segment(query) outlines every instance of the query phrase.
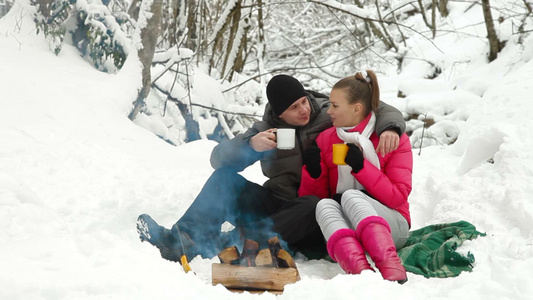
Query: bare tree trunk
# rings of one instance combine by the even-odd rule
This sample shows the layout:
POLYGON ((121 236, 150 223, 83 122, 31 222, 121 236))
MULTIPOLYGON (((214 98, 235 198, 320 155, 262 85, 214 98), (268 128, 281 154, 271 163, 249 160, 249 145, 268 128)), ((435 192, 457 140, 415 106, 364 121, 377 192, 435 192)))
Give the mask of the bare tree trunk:
POLYGON ((432 0, 432 27, 431 25, 432 30, 432 34, 433 38, 434 39, 436 35, 436 16, 437 4, 437 0, 432 0))
POLYGON ((162 33, 167 33, 168 35, 162 37, 166 42, 166 47, 170 48, 177 44, 179 39, 178 32, 179 27, 178 22, 179 18, 178 13, 179 15, 179 0, 170 0, 165 4, 168 6, 163 9, 163 11, 167 10, 167 13, 162 17, 161 30, 162 33))
POLYGON ((237 46, 233 47, 239 47, 235 50, 237 50, 234 61, 229 63, 231 64, 231 71, 230 75, 228 79, 231 83, 234 73, 237 72, 239 73, 243 71, 245 63, 250 52, 248 45, 248 34, 251 24, 250 26, 252 15, 250 11, 248 15, 241 21, 239 21, 237 31, 242 30, 242 34, 238 42, 237 46))
POLYGON ((489 43, 489 53, 488 58, 489 62, 494 61, 497 57, 498 53, 501 49, 501 45, 498 39, 494 26, 494 22, 492 16, 490 2, 489 0, 482 0, 482 6, 487 32, 487 36, 489 43))
POLYGON ((378 23, 381 25, 382 29, 382 37, 383 39, 387 39, 390 46, 396 50, 396 52, 399 50, 393 39, 387 30, 387 29, 384 24, 379 7, 379 1, 377 0, 375 0, 375 3, 377 12, 379 19, 380 22, 378 23))
MULTIPOLYGON (((258 30, 259 42, 257 46, 258 47, 257 51, 258 55, 258 73, 261 74, 265 73, 264 59, 266 51, 265 36, 264 24, 263 7, 263 0, 258 0, 258 30)), ((262 87, 266 86, 266 81, 264 76, 260 76, 260 82, 262 87)), ((262 97, 260 97, 261 101, 263 101, 262 97)))
POLYGON ((224 52, 225 47, 223 41, 223 36, 231 21, 233 17, 234 13, 236 7, 233 7, 231 11, 228 13, 227 17, 224 21, 223 25, 216 33, 214 37, 211 55, 209 62, 209 72, 218 65, 218 61, 222 56, 217 57, 217 53, 224 52))
POLYGON ((236 58, 232 67, 232 73, 230 74, 229 81, 232 81, 233 73, 236 72, 241 72, 244 68, 244 64, 246 60, 248 46, 247 39, 247 34, 250 27, 251 26, 247 25, 241 38, 236 58))
POLYGON ((526 21, 533 12, 532 4, 528 3, 528 1, 527 0, 523 0, 525 7, 528 13, 524 15, 524 16, 520 25, 518 28, 518 33, 520 33, 519 38, 519 43, 521 44, 526 36, 527 35, 523 35, 525 26, 527 23, 526 21))
MULTIPOLYGON (((152 15, 147 21, 146 27, 141 29, 141 39, 142 49, 138 50, 138 55, 142 65, 142 87, 134 104, 134 107, 128 116, 130 120, 134 119, 144 105, 144 101, 150 92, 151 84, 151 66, 154 55, 156 45, 160 30, 160 26, 162 9, 162 0, 153 0, 149 9, 152 15)), ((141 10, 143 10, 143 5, 146 3, 141 3, 141 10)), ((144 0, 149 1, 151 0, 144 0)))
POLYGON ((263 51, 260 52, 263 53, 263 57, 260 58, 264 58, 265 49, 266 49, 264 42, 265 42, 264 26, 263 7, 263 2, 262 0, 258 0, 258 18, 259 42, 262 47, 263 47, 263 51))
POLYGON ((523 0, 525 6, 528 12, 528 15, 533 13, 533 11, 532 4, 528 3, 527 0, 523 0))
MULTIPOLYGON (((394 14, 391 14, 391 17, 396 25, 399 34, 400 34, 403 45, 405 47, 407 46, 406 42, 406 38, 401 28, 401 26, 399 26, 399 22, 400 23, 397 19, 396 14, 392 13, 394 14)), ((392 7, 392 5, 389 0, 388 4, 392 7)), ((381 18, 381 13, 380 16, 381 18)), ((397 50, 398 52, 398 49, 397 50)))
POLYGON ((423 0, 418 0, 418 2, 420 9, 423 20, 427 27, 431 29, 431 26, 428 20, 427 21, 426 11, 423 2, 423 0))
POLYGON ((196 0, 187 0, 187 8, 188 14, 187 23, 188 33, 187 38, 187 42, 185 46, 193 51, 197 51, 197 43, 198 37, 197 26, 198 18, 199 14, 197 14, 199 8, 196 0))
POLYGON ((226 53, 225 54, 222 70, 221 74, 225 74, 227 69, 229 69, 228 64, 233 62, 229 62, 229 58, 233 50, 234 45, 236 41, 235 40, 238 31, 239 31, 241 15, 241 6, 242 2, 238 1, 235 6, 232 12, 232 21, 230 29, 230 34, 228 38, 228 42, 225 48, 226 53))
POLYGON ((386 48, 389 49, 393 48, 393 46, 394 46, 381 30, 375 25, 373 21, 369 20, 364 20, 364 21, 368 26, 374 35, 378 37, 379 40, 384 43, 386 48))
MULTIPOLYGON (((173 15, 173 19, 172 23, 175 28, 172 30, 176 40, 175 44, 171 44, 171 46, 178 44, 179 47, 183 46, 185 47, 189 47, 190 39, 190 34, 188 26, 189 18, 194 17, 194 13, 189 10, 188 0, 170 0, 176 2, 175 7, 175 11, 173 15)), ((193 49, 192 47, 189 49, 193 49)))
POLYGON ((139 12, 139 2, 140 4, 141 0, 133 0, 129 8, 128 9, 128 15, 135 20, 138 20, 139 12))
MULTIPOLYGON (((389 39, 374 23, 372 20, 370 20, 364 19, 364 21, 370 31, 382 41, 387 49, 393 48, 397 49, 394 44, 389 39)), ((360 0, 354 0, 355 4, 359 7, 362 8, 364 7, 360 0)), ((379 13, 379 7, 376 7, 376 10, 377 8, 379 13)), ((379 1, 376 1, 376 6, 378 2, 379 1)))
POLYGON ((205 3, 206 2, 202 0, 198 8, 198 12, 199 32, 197 56, 197 63, 204 59, 207 55, 208 51, 208 31, 207 26, 208 22, 207 19, 208 13, 208 9, 205 3))
POLYGON ((439 0, 439 10, 442 17, 447 17, 449 14, 448 7, 447 9, 448 0, 439 0))

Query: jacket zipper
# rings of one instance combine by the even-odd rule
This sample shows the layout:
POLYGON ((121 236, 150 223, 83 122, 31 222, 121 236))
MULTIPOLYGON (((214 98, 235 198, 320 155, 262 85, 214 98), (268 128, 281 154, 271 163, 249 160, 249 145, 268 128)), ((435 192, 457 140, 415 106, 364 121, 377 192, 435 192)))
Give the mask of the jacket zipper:
POLYGON ((301 156, 303 159, 303 144, 301 136, 299 132, 300 132, 300 129, 296 129, 296 135, 298 138, 298 143, 300 151, 301 156))

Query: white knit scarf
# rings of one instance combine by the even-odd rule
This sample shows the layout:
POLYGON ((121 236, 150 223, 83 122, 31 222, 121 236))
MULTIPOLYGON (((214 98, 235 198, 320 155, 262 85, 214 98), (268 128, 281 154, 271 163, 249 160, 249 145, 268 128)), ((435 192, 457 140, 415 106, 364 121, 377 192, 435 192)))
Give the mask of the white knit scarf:
MULTIPOLYGON (((373 112, 370 119, 362 133, 356 132, 347 132, 356 127, 337 127, 336 130, 338 137, 346 143, 353 143, 362 147, 363 157, 379 169, 380 169, 380 163, 374 147, 369 138, 374 131, 375 127, 376 118, 373 112)), ((338 180, 336 190, 337 193, 342 193, 349 189, 353 189, 364 190, 364 188, 355 178, 351 173, 352 169, 349 165, 338 165, 338 180)))

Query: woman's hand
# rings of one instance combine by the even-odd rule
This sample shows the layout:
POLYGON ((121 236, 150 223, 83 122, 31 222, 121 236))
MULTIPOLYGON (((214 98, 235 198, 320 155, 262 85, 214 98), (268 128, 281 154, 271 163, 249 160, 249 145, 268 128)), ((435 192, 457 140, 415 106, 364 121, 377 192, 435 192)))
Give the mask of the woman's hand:
POLYGON ((352 169, 352 173, 357 173, 363 168, 364 164, 364 157, 362 151, 359 146, 356 145, 352 143, 348 143, 347 146, 348 146, 348 150, 345 159, 346 164, 349 165, 352 169))
POLYGON ((304 154, 303 157, 303 164, 307 166, 307 170, 312 178, 316 179, 320 177, 321 173, 321 154, 320 156, 321 151, 317 144, 316 145, 316 141, 312 141, 314 142, 306 149, 304 154))
POLYGON ((257 152, 262 152, 270 150, 275 148, 277 144, 276 143, 276 137, 274 133, 273 132, 277 129, 273 128, 272 128, 265 131, 257 133, 257 134, 250 138, 249 143, 250 146, 257 152))
POLYGON ((400 139, 398 133, 394 130, 386 130, 380 135, 379 140, 378 146, 376 149, 376 153, 380 153, 382 157, 398 148, 400 139))

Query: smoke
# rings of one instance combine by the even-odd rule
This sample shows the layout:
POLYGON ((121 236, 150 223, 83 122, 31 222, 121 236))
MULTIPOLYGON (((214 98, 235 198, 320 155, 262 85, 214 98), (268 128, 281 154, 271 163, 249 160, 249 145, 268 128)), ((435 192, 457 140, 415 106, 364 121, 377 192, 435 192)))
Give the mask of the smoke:
POLYGON ((177 235, 177 228, 181 228, 185 227, 187 229, 180 229, 180 231, 189 237, 193 244, 187 243, 184 238, 180 239, 185 241, 187 254, 190 258, 200 255, 205 258, 211 258, 215 256, 227 247, 235 246, 242 252, 245 239, 253 240, 259 243, 260 249, 268 248, 268 240, 273 237, 277 236, 283 249, 289 250, 288 244, 281 236, 281 235, 273 230, 274 226, 273 222, 269 217, 259 220, 255 220, 255 216, 249 215, 250 219, 256 221, 242 223, 235 225, 231 224, 227 220, 220 224, 215 224, 211 222, 206 222, 190 227, 182 224, 173 226, 172 234, 177 235))
POLYGON ((180 220, 173 227, 173 235, 179 234, 174 229, 179 227, 180 231, 190 237, 193 245, 186 250, 191 252, 186 254, 191 257, 198 255, 208 258, 214 257, 222 250, 227 247, 236 246, 241 250, 245 239, 250 239, 259 243, 261 248, 268 247, 268 239, 277 235, 283 248, 288 249, 287 244, 274 229, 274 223, 268 214, 275 213, 276 207, 266 189, 254 183, 248 181, 234 170, 229 168, 219 168, 213 173, 204 186, 199 194, 180 220), (232 224, 233 230, 228 231, 228 223, 232 224))

